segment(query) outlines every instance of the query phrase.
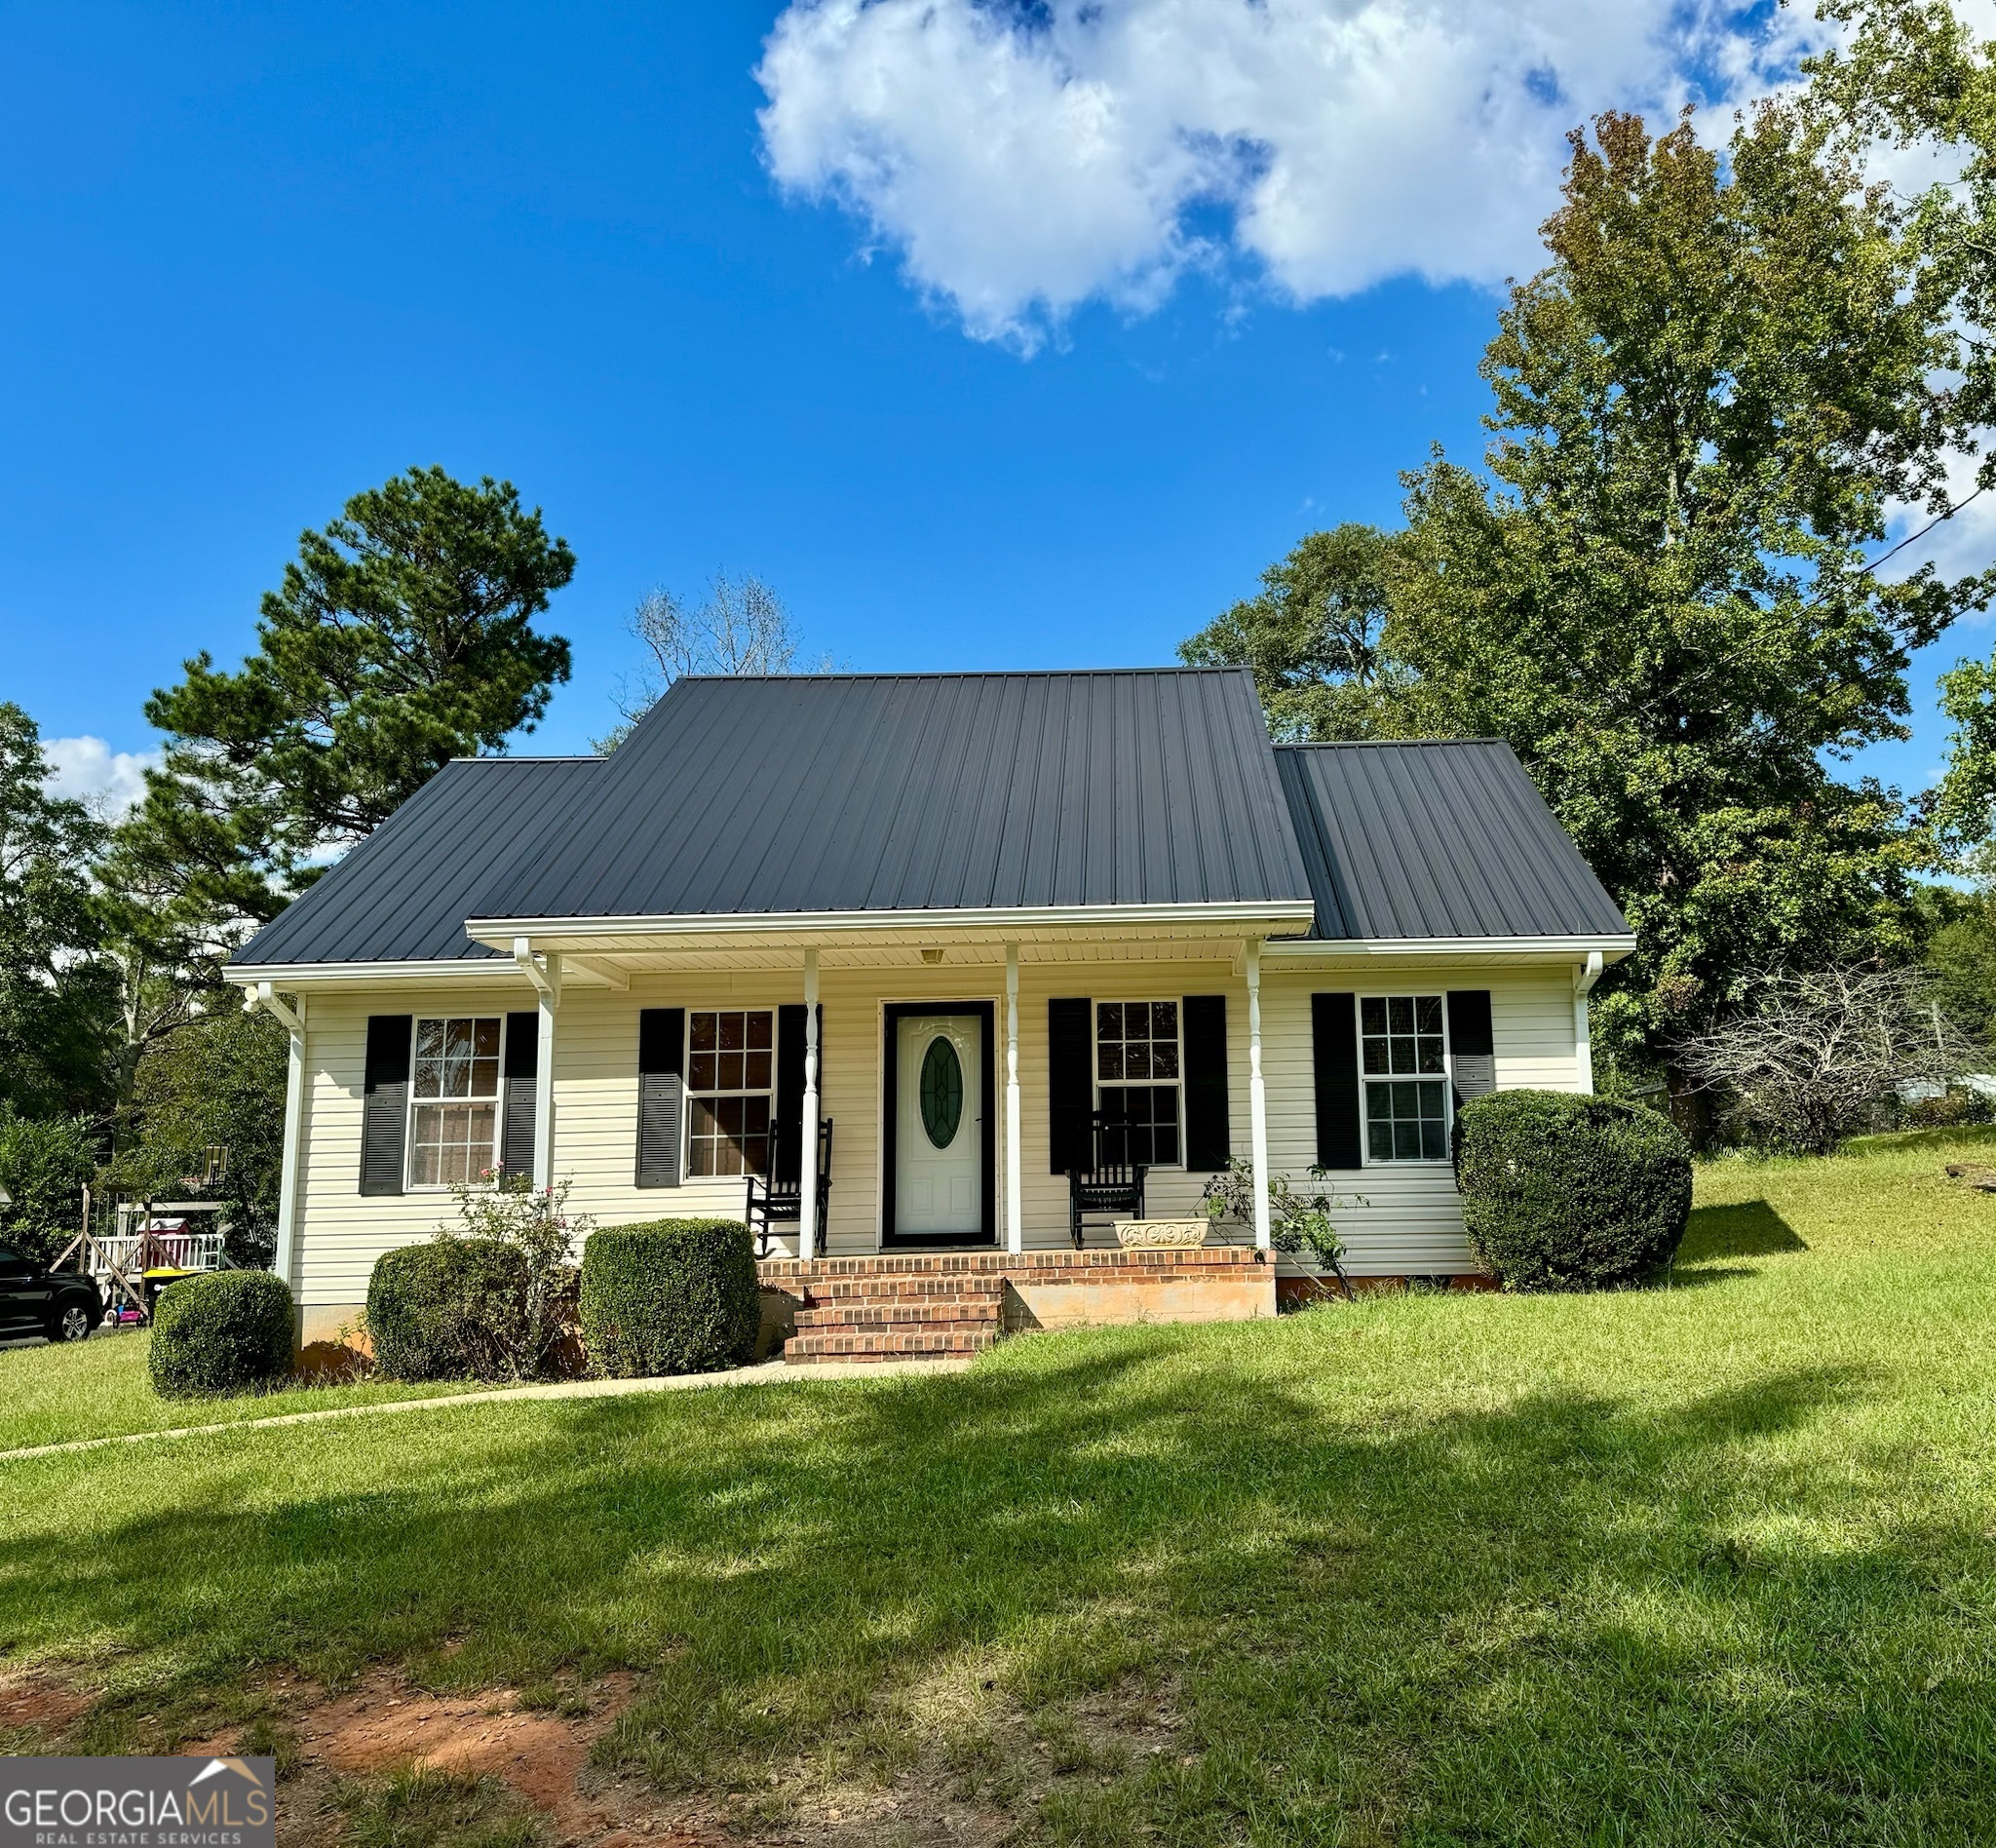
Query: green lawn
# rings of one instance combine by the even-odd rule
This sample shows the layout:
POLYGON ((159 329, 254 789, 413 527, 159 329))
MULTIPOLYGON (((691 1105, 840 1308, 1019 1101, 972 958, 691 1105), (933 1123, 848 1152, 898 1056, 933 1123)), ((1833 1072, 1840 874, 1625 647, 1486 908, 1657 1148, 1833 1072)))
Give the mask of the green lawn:
MULTIPOLYGON (((930 1840, 942 1804, 1013 1820, 1024 1839, 1106 1843, 1964 1843, 1996 1839, 1996 1206, 1940 1178, 1941 1161, 1988 1136, 1889 1138, 1836 1162, 1714 1166, 1672 1288, 1582 1299, 1422 1293, 1324 1308, 1266 1325, 1028 1337, 954 1376, 467 1408, 447 1416, 371 1418, 0 1465, 0 1668, 43 1660, 108 1691, 62 1741, 72 1750, 168 1744, 256 1715, 283 1737, 279 1670, 336 1684, 383 1662, 428 1686, 537 1685, 630 1667, 642 1696, 597 1750, 672 1799, 736 1793, 735 1829, 751 1839, 835 1838, 827 1808, 873 1790, 864 1839, 930 1840)), ((0 1388, 58 1356, 0 1356, 0 1388)))
POLYGON ((221 1400, 162 1400, 152 1391, 147 1372, 148 1330, 92 1337, 79 1345, 0 1348, 0 1452, 69 1441, 228 1422, 373 1402, 412 1399, 476 1389, 459 1383, 420 1385, 366 1381, 348 1385, 288 1388, 281 1392, 221 1400))

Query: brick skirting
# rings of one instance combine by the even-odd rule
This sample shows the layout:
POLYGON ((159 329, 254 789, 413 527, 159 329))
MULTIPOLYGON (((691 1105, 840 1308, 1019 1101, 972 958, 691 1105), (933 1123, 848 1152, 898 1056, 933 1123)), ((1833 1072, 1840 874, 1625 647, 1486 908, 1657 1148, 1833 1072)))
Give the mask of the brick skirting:
POLYGON ((760 1260, 757 1274, 766 1295, 788 1301, 790 1320, 784 1357, 792 1364, 975 1356, 1009 1331, 1090 1325, 1251 1319, 1276 1313, 1274 1264, 1249 1247, 1222 1246, 1162 1251, 1066 1250, 1012 1254, 989 1251, 888 1253, 855 1257, 760 1260))

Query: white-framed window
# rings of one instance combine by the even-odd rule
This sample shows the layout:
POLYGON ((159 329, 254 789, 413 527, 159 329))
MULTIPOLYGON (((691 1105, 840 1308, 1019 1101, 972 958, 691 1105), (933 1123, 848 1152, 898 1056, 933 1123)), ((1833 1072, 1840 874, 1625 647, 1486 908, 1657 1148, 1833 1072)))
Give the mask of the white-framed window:
POLYGON ((1450 1097, 1444 1002, 1440 995, 1361 996, 1359 1010, 1363 1104, 1367 1163, 1438 1162, 1449 1160, 1450 1097))
POLYGON ((774 1098, 774 1010, 689 1011, 687 1067, 688 1176, 733 1176, 769 1174, 770 1136, 774 1098))
POLYGON ((503 1020, 497 1017, 419 1018, 414 1024, 414 1056, 411 1068, 408 1184, 412 1189, 474 1181, 496 1165, 503 1020))
POLYGON ((1176 1166, 1181 1160, 1181 1008, 1176 1000, 1098 1002, 1095 1008, 1096 1073, 1098 1101, 1105 1128, 1109 1157, 1151 1166, 1176 1166))

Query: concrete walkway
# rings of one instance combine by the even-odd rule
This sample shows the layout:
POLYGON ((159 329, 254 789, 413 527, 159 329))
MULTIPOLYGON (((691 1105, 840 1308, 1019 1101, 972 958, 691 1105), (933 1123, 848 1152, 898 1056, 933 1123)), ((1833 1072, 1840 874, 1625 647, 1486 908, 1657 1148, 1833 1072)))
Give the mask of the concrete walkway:
POLYGON ((873 1378, 964 1371, 971 1360, 932 1359, 849 1364, 819 1363, 806 1367, 792 1367, 780 1358, 750 1366, 708 1373, 660 1377, 578 1380, 334 1407, 265 1417, 85 1439, 0 1452, 0 1463, 130 1444, 380 1414, 455 1409, 462 1406, 522 1401, 596 1399, 721 1387, 833 1378, 873 1378))

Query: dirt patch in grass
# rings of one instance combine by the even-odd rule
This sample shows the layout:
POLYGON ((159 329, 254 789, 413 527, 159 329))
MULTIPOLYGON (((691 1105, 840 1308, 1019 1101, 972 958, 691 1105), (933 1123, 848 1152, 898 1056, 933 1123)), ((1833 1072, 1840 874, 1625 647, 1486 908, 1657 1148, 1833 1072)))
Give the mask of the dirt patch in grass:
POLYGON ((669 1791, 659 1812, 702 1841, 701 1829, 716 1828, 727 1840, 794 1848, 989 1848, 1049 1833, 1069 1839, 1123 1839, 1129 1830, 1094 1826, 1100 1812, 1131 1812, 1132 1794, 1169 1767, 1196 1761, 1170 1678, 1129 1674, 1104 1686, 1055 1699, 1022 1699, 1015 1676, 972 1652, 922 1680, 829 1721, 799 1747, 795 1735, 731 1755, 722 1749, 697 1773, 670 1737, 671 1721, 658 1708, 637 1707, 596 1755, 643 1781, 662 1776, 669 1791))
POLYGON ((716 1828, 688 1828, 640 1784, 590 1768, 594 1743, 633 1700, 636 1683, 625 1673, 582 1683, 439 1693, 414 1688, 393 1671, 377 1670, 357 1687, 329 1696, 302 1682, 274 1690, 278 1718, 187 1744, 184 1752, 276 1750, 280 1771, 280 1839, 288 1844, 327 1844, 375 1836, 421 1843, 653 1844, 653 1848, 700 1848, 731 1838, 716 1828))
POLYGON ((587 1766, 594 1739, 630 1702, 633 1680, 627 1675, 610 1676, 566 1696, 536 1711, 515 1689, 437 1696, 414 1692, 390 1675, 376 1674, 354 1692, 307 1711, 296 1726, 300 1754, 344 1775, 408 1767, 499 1779, 540 1811, 551 1813, 575 1801, 577 1779, 587 1766))
POLYGON ((25 1670, 12 1673, 0 1672, 0 1747, 21 1752, 57 1741, 91 1705, 95 1695, 90 1691, 80 1690, 45 1672, 25 1670))
MULTIPOLYGON (((822 1749, 783 1757, 733 1788, 661 1792, 633 1764, 607 1770, 593 1761, 599 1741, 638 1696, 630 1674, 518 1689, 430 1693, 384 1668, 342 1693, 292 1679, 260 1685, 263 1717, 173 1746, 182 1753, 272 1752, 280 1763, 280 1836, 288 1848, 327 1848, 383 1838, 433 1848, 739 1848, 746 1843, 848 1848, 879 1843, 984 1848, 1164 1764, 1189 1762, 1173 1688, 1132 1676, 1109 1688, 1025 1710, 990 1676, 954 1674, 826 1738, 822 1749)), ((0 1675, 0 1744, 20 1752, 58 1747, 96 1696, 41 1670, 0 1675)))
POLYGON ((1027 1708, 991 1686, 968 1706, 943 1699, 937 1706, 957 1708, 953 1713, 924 1713, 919 1697, 911 1713, 888 1717, 882 1732, 900 1731, 896 1721, 916 1720, 902 1735, 911 1742, 898 1759, 877 1766, 881 1779, 871 1787, 851 1783, 815 1792, 798 1789, 787 1829, 765 1838, 822 1848, 851 1848, 880 1842, 938 1848, 943 1843, 994 1844, 1046 1831, 1071 1837, 1121 1838, 1125 1830, 1098 1826, 1124 1809, 1124 1798, 1166 1766, 1197 1762, 1179 1714, 1176 1687, 1169 1681, 1132 1674, 1103 1688, 1027 1708))

